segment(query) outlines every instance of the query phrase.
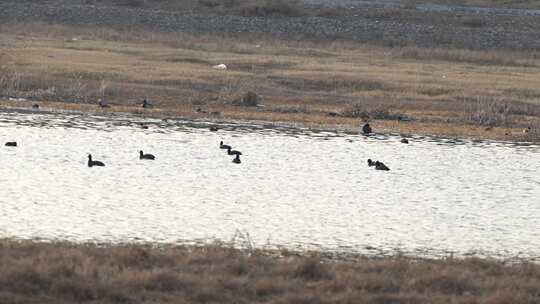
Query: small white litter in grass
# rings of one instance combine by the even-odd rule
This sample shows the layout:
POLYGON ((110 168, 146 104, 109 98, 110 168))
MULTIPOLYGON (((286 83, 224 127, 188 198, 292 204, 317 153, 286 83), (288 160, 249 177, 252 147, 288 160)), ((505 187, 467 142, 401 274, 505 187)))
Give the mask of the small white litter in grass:
POLYGON ((8 100, 11 101, 27 101, 27 99, 23 98, 19 98, 9 97, 8 100))
POLYGON ((224 64, 217 64, 219 65, 215 65, 211 68, 215 69, 220 70, 226 70, 227 68, 228 67, 224 64))

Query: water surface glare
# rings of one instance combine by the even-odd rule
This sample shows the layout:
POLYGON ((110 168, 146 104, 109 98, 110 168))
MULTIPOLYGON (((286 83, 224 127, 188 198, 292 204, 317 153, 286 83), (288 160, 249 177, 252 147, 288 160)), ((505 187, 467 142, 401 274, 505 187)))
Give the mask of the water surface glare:
POLYGON ((504 257, 522 257, 536 259, 540 256, 540 147, 536 145, 413 137, 408 146, 399 142, 399 136, 369 136, 289 128, 265 128, 259 125, 221 124, 219 132, 209 132, 207 123, 172 120, 146 119, 132 116, 97 116, 74 114, 43 114, 0 111, 0 157, 2 164, 0 179, 0 237, 63 239, 78 241, 121 242, 139 241, 158 242, 195 242, 216 239, 228 240, 238 231, 247 232, 256 246, 274 245, 297 249, 316 249, 363 252, 400 250, 404 252, 429 256, 451 251, 460 255, 477 254, 504 257), (220 139, 242 152, 242 164, 232 164, 232 157, 218 147, 220 139), (365 165, 368 158, 382 160, 392 169, 388 172, 377 171, 365 165), (102 168, 87 168, 87 153, 107 164, 102 168), (155 154, 157 161, 139 161, 138 150, 155 154), (3 146, 4 142, 17 140, 17 148, 3 146))

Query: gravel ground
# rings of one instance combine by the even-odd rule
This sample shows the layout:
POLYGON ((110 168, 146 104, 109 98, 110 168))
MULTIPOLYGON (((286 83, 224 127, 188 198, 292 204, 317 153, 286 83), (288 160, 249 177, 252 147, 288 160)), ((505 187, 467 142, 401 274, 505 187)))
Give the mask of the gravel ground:
MULTIPOLYGON (((58 0, 38 3, 21 1, 3 0, 0 3, 0 23, 13 22, 40 22, 78 26, 100 26, 118 28, 133 28, 167 32, 183 32, 197 35, 201 34, 264 35, 287 39, 311 39, 328 41, 342 39, 388 46, 397 46, 412 45, 428 47, 454 47, 485 50, 494 49, 523 50, 540 50, 540 18, 521 16, 501 16, 464 12, 429 12, 391 7, 358 6, 352 15, 331 18, 310 16, 293 18, 289 17, 247 17, 228 15, 210 15, 192 14, 153 9, 145 9, 116 6, 90 5, 81 0, 58 0), (473 22, 467 23, 471 18, 473 22)), ((348 1, 357 3, 361 1, 348 1)))
MULTIPOLYGON (((475 6, 448 5, 430 4, 416 4, 417 9, 426 12, 449 12, 471 14, 478 14, 498 16, 540 16, 540 10, 515 9, 501 8, 473 7, 475 6)), ((320 5, 330 7, 345 7, 349 8, 366 7, 376 7, 397 8, 406 6, 406 1, 400 0, 379 0, 375 1, 355 0, 304 0, 304 3, 311 5, 320 5)))

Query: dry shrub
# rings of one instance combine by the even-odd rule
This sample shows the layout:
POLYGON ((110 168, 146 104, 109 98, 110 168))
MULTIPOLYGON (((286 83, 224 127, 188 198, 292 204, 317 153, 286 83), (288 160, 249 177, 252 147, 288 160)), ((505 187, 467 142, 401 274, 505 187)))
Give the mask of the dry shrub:
POLYGON ((244 106, 254 107, 259 105, 259 103, 260 97, 255 93, 251 91, 249 91, 245 93, 243 97, 242 97, 239 105, 244 106))
POLYGON ((312 281, 317 281, 321 280, 330 279, 331 277, 327 264, 323 264, 320 258, 307 258, 300 262, 300 264, 296 268, 293 273, 294 277, 301 278, 305 280, 312 281))
POLYGON ((417 92, 423 95, 431 96, 432 97, 451 94, 456 91, 455 90, 455 89, 444 87, 421 87, 417 89, 417 92))
POLYGON ((512 105, 508 103, 496 99, 479 97, 475 99, 465 98, 465 108, 463 116, 466 122, 479 125, 492 126, 504 126, 509 124, 512 110, 512 105))
POLYGON ((401 120, 406 117, 400 113, 396 113, 391 110, 389 106, 385 105, 377 105, 375 106, 364 103, 355 103, 346 107, 342 112, 342 116, 347 117, 356 118, 360 118, 366 120, 370 119, 387 120, 401 120))
POLYGON ((144 288, 148 290, 157 291, 167 292, 171 292, 183 290, 190 290, 194 284, 188 280, 183 279, 179 273, 169 270, 159 270, 151 273, 146 279, 144 283, 144 288))
POLYGON ((277 106, 270 108, 270 111, 278 113, 300 114, 308 114, 313 112, 305 105, 301 105, 303 106, 277 106))
POLYGON ((72 279, 58 275, 58 279, 54 280, 50 288, 50 292, 56 296, 60 298, 73 300, 77 302, 81 302, 88 301, 95 299, 97 296, 93 287, 85 281, 80 279, 72 279))
POLYGON ((22 75, 20 73, 4 68, 0 68, 0 96, 14 96, 21 86, 22 75))
POLYGON ((396 57, 405 59, 424 60, 436 60, 454 62, 460 62, 483 65, 521 66, 536 66, 533 55, 511 53, 513 52, 476 51, 461 49, 422 48, 412 47, 405 47, 398 50, 395 54, 396 57))
POLYGON ((423 292, 429 290, 444 294, 461 295, 466 294, 475 294, 479 289, 473 280, 469 277, 467 273, 462 273, 443 272, 439 273, 432 273, 416 278, 413 284, 413 288, 423 292))
POLYGON ((243 16, 259 16, 263 17, 276 15, 279 16, 296 17, 304 15, 305 13, 303 9, 302 4, 299 0, 251 0, 241 4, 237 11, 239 13, 243 16))
POLYGON ((295 90, 308 91, 341 91, 350 92, 383 90, 386 86, 382 81, 349 77, 330 76, 323 78, 318 77, 316 78, 289 77, 273 76, 269 76, 268 78, 274 81, 278 84, 295 90))

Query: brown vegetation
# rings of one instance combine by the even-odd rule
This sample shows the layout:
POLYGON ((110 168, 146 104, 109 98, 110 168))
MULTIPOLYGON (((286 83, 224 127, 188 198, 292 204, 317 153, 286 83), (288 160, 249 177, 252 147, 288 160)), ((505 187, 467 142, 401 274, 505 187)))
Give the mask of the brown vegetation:
POLYGON ((538 303, 540 299, 540 266, 525 262, 513 263, 475 258, 460 259, 422 260, 400 256, 381 258, 353 257, 345 260, 325 259, 317 253, 298 254, 285 251, 239 250, 224 245, 211 245, 200 247, 184 246, 104 245, 61 243, 41 243, 29 241, 0 240, 0 303, 416 303, 490 303, 538 303))
POLYGON ((536 76, 540 71, 540 60, 533 52, 495 52, 412 47, 400 48, 386 48, 367 46, 345 41, 326 43, 314 41, 287 41, 261 37, 241 37, 191 36, 183 34, 136 31, 122 31, 103 28, 76 28, 38 24, 3 24, 0 28, 1 48, 0 59, 0 103, 4 105, 30 107, 35 101, 46 107, 77 110, 142 112, 138 106, 143 98, 151 100, 155 107, 144 112, 149 115, 196 118, 261 120, 352 129, 356 129, 361 120, 372 120, 377 131, 455 136, 467 136, 527 140, 538 140, 536 130, 540 129, 540 84, 536 76), (98 99, 102 99, 112 107, 104 109, 97 107, 98 99), (212 65, 226 63, 228 70, 214 70, 212 65), (26 98, 32 102, 9 101, 8 97, 26 98), (531 126, 531 131, 526 134, 520 131, 531 126))

